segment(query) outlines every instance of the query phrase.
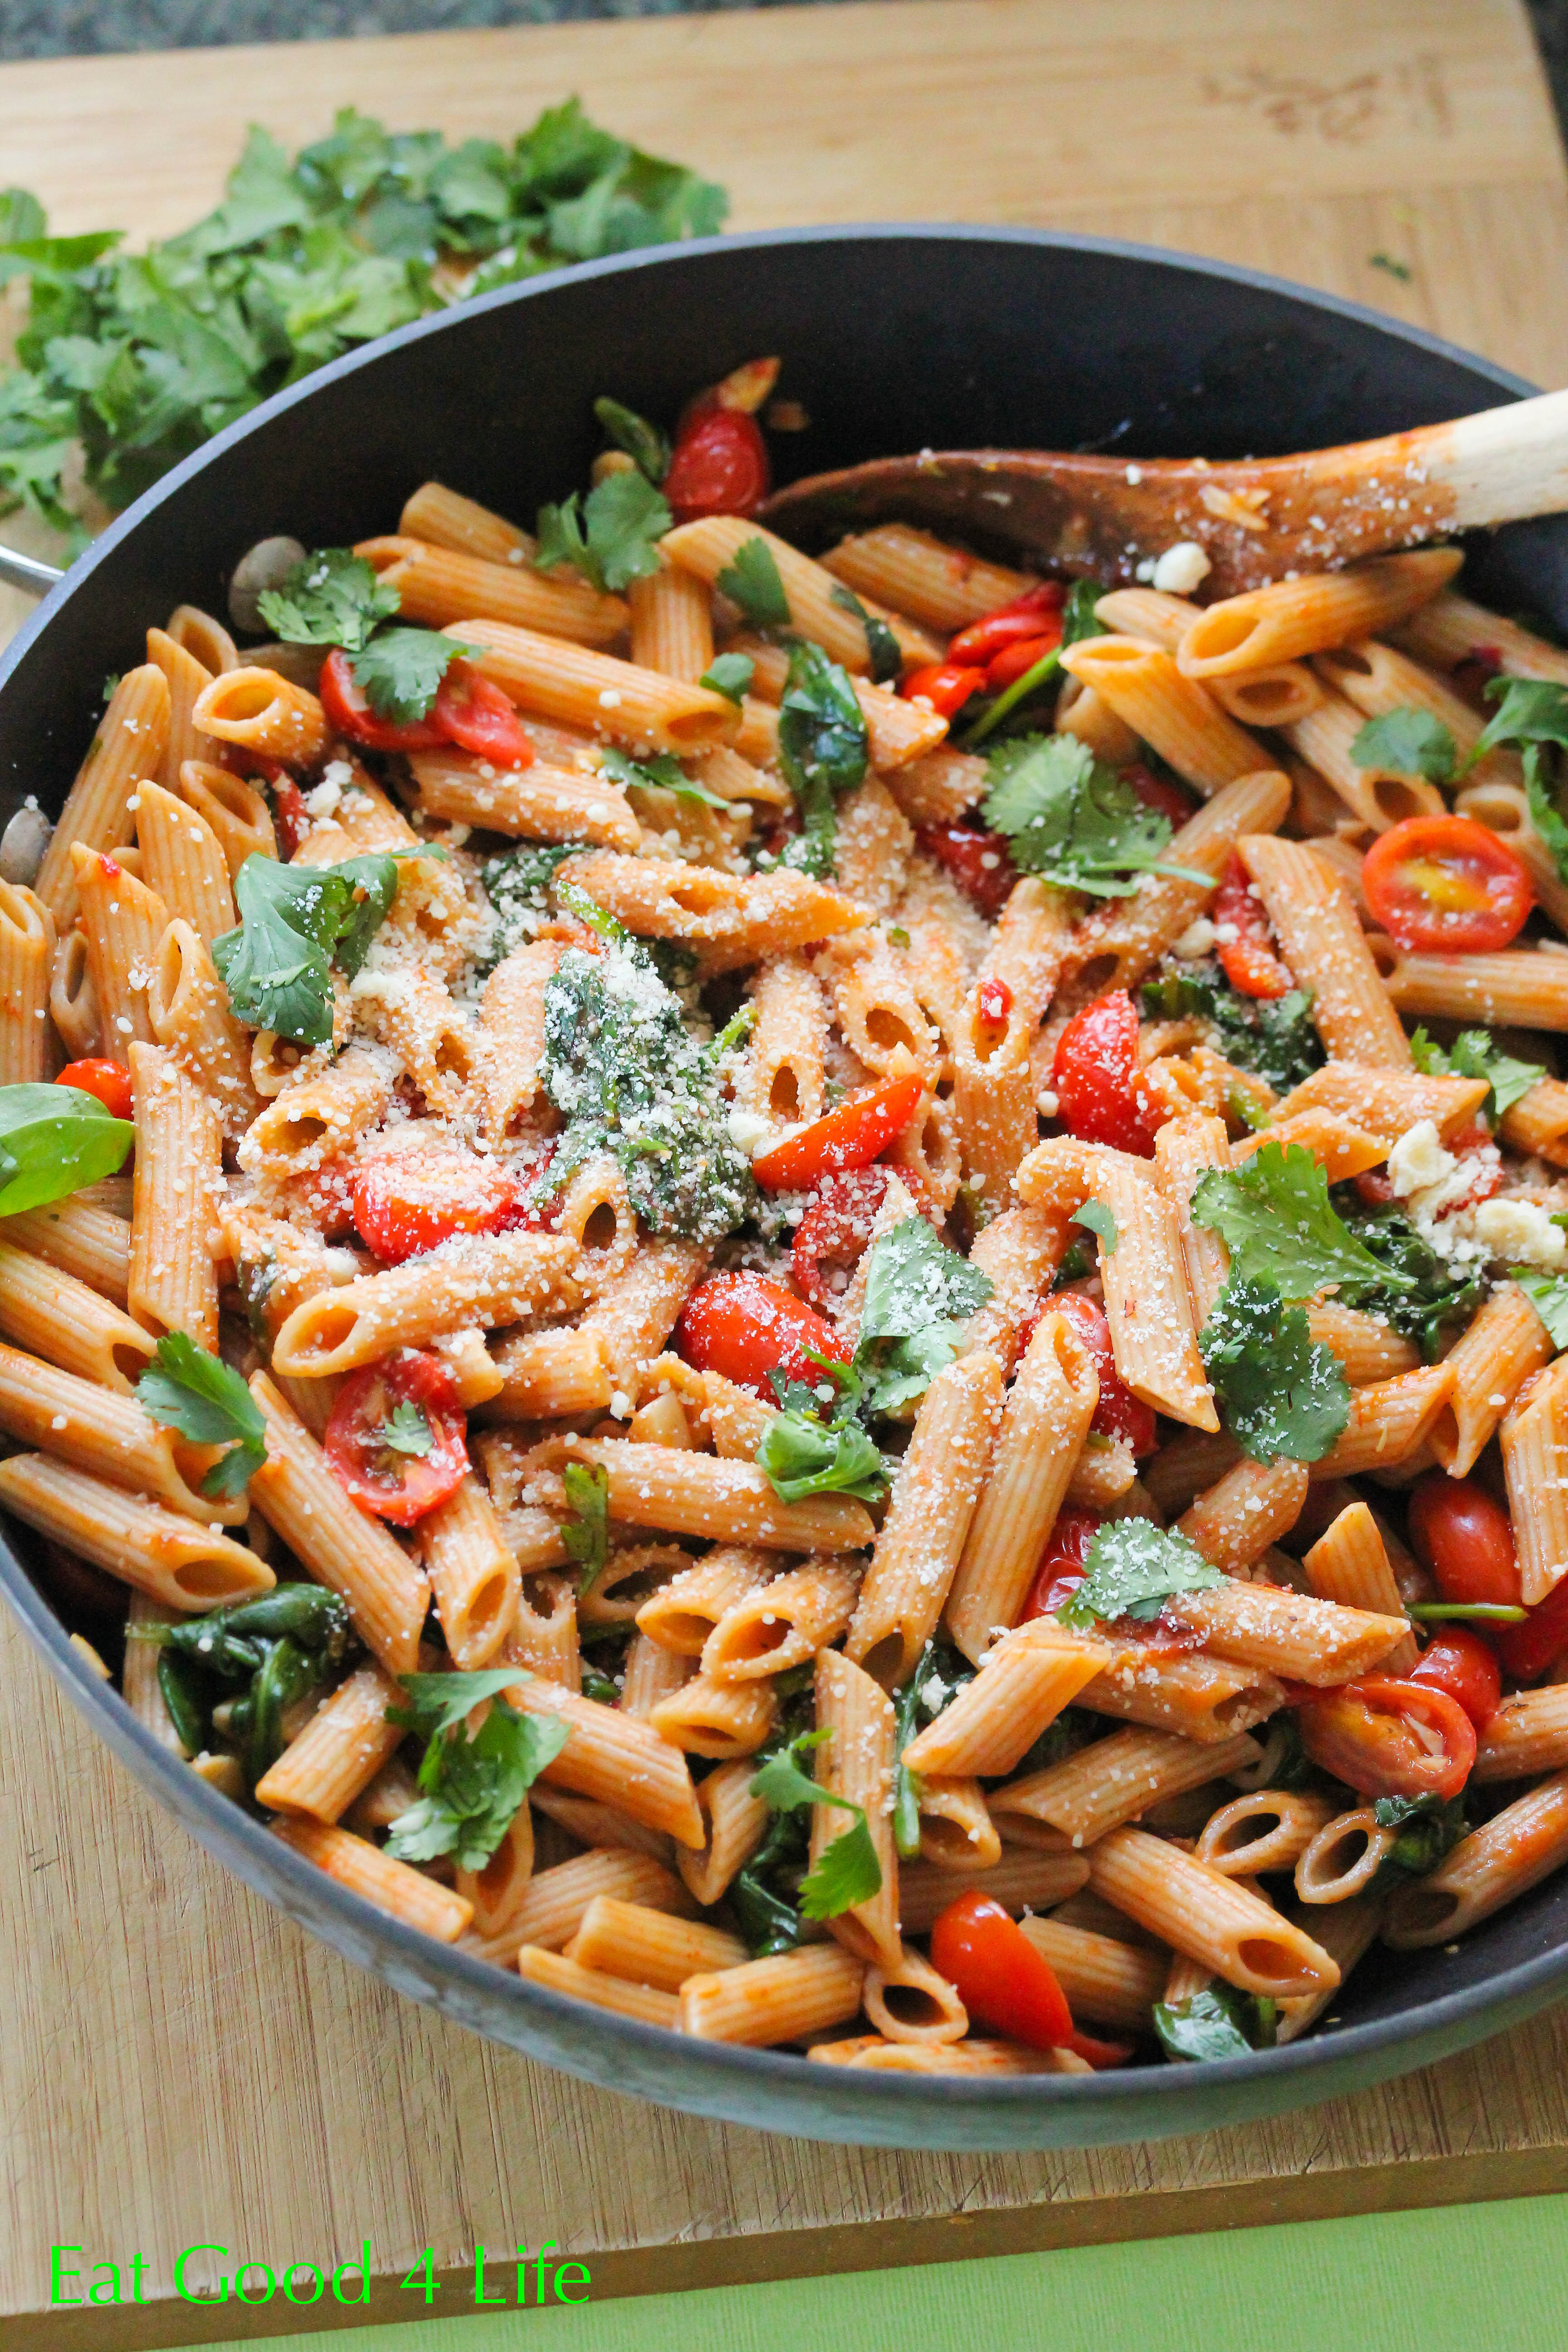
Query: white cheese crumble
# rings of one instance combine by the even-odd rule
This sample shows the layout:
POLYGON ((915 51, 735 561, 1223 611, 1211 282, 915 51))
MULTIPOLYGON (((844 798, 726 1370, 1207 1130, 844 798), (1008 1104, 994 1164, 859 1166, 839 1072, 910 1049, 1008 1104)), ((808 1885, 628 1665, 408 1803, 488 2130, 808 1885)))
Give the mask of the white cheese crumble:
POLYGON ((772 1136, 773 1129, 769 1121, 754 1113, 737 1108, 727 1113, 726 1127, 731 1139, 737 1149, 749 1156, 754 1156, 758 1147, 772 1136))
POLYGON ((1172 952, 1178 960, 1197 960, 1208 955, 1215 944, 1217 936, 1215 925, 1207 916, 1200 916, 1191 922, 1173 944, 1172 952))
POLYGON ((1495 1198, 1479 1205, 1472 1219, 1476 1234, 1492 1257, 1527 1264, 1544 1271, 1559 1271, 1568 1261, 1568 1237, 1539 1203, 1519 1199, 1495 1198))
POLYGON ((1164 551, 1154 564, 1152 575, 1152 585, 1159 592, 1185 595, 1195 590, 1208 575, 1212 568, 1210 561, 1200 545, 1193 541, 1182 541, 1164 551))

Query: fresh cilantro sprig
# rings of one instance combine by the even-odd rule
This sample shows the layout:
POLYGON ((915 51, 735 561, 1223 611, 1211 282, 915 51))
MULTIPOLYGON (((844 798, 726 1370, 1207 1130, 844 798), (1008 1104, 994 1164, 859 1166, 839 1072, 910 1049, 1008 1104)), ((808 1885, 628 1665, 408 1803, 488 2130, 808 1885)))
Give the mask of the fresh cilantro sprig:
POLYGON ((825 879, 833 873, 836 835, 835 797, 864 782, 869 757, 868 728, 850 677, 818 647, 802 641, 792 649, 788 681, 779 712, 779 761, 801 811, 804 831, 785 845, 784 862, 825 879))
POLYGON ((1269 1997, 1248 1994, 1218 1979, 1176 2004, 1156 2003, 1152 2014, 1155 2032, 1167 2055, 1173 2060, 1205 2062, 1246 2055, 1275 2045, 1278 2028, 1278 2004, 1269 1997))
POLYGON ((617 592, 658 570, 658 542, 671 527, 673 515, 662 494, 639 469, 612 473, 588 491, 585 500, 575 491, 562 502, 539 509, 535 568, 546 572, 569 563, 601 592, 617 592))
POLYGON ((830 1402, 815 1387, 773 1371, 770 1376, 781 1410, 767 1426, 755 1457, 782 1501, 794 1502, 814 1494, 842 1492, 867 1502, 878 1500, 887 1490, 887 1465, 858 1419, 857 1409, 865 1387, 855 1369, 822 1357, 808 1348, 805 1351, 822 1371, 820 1387, 833 1391, 830 1402))
POLYGON ((396 726, 411 725, 427 717, 451 664, 461 657, 479 658, 479 649, 427 628, 384 628, 349 658, 353 677, 376 716, 396 726))
POLYGON ((1447 723, 1424 709, 1403 707, 1365 721, 1350 743, 1352 761, 1361 768, 1388 768, 1401 774, 1416 775, 1441 786, 1454 782, 1459 763, 1455 737, 1447 723))
POLYGON ((569 1463, 562 1474, 571 1514, 561 1525, 561 1538, 577 1571, 579 1598, 587 1593, 606 1568, 609 1555, 609 1479, 603 1465, 569 1463))
POLYGON ((874 1244, 868 1255, 865 1296, 854 1367, 866 1384, 866 1411, 886 1413, 922 1394, 936 1374, 954 1360, 964 1323, 984 1305, 994 1288, 986 1275, 944 1244, 923 1217, 911 1213, 874 1244))
POLYGON ((116 1118, 97 1097, 72 1087, 29 1082, 0 1087, 0 1215, 11 1215, 54 1202, 120 1171, 134 1141, 132 1122, 116 1118))
POLYGON ((637 761, 615 747, 605 747, 601 753, 601 769, 624 786, 664 791, 693 804, 725 811, 731 804, 721 795, 713 793, 687 776, 673 754, 649 754, 637 761))
POLYGON ((538 1776, 564 1747, 571 1727, 557 1716, 520 1713, 499 1696, 530 1677, 516 1665, 474 1673, 407 1674, 398 1677, 408 1704, 387 1709, 387 1719, 426 1741, 417 1777, 422 1798, 393 1822, 385 1851, 393 1858, 418 1864, 450 1854, 457 1869, 479 1871, 497 1850, 538 1776), (490 1705, 479 1731, 468 1734, 466 1718, 485 1700, 490 1705))
POLYGON ((1396 1265, 1382 1263, 1353 1235, 1329 1200, 1326 1173, 1304 1146, 1266 1144, 1232 1171, 1207 1170, 1193 1191, 1193 1219, 1217 1231, 1231 1251, 1234 1272, 1245 1282, 1273 1287, 1286 1301, 1302 1300, 1332 1289, 1348 1304, 1415 1288, 1415 1277, 1396 1265))
POLYGON ((1100 762, 1078 737, 1065 734, 1025 736, 1002 745, 989 757, 987 793, 980 811, 988 828, 1005 836, 1015 866, 1058 886, 1104 898, 1128 895, 1136 888, 1134 875, 1151 873, 1209 885, 1213 877, 1163 860, 1173 830, 1167 816, 1145 806, 1119 772, 1100 762))
POLYGON ((1114 1254, 1118 1239, 1118 1228, 1114 1213, 1108 1202, 1096 1199, 1086 1202, 1068 1221, 1092 1233, 1100 1242, 1102 1259, 1114 1254))
POLYGON ((366 853, 335 866, 286 864, 256 854, 243 860, 233 884, 241 924, 214 940, 211 950, 236 1018, 246 1024, 310 1046, 328 1042, 332 1034, 331 965, 334 961, 351 979, 359 970, 396 893, 397 860, 386 853, 366 853))
POLYGON ((1342 1433, 1348 1420, 1350 1388, 1339 1361, 1327 1347, 1312 1340, 1305 1310, 1299 1305, 1286 1306, 1277 1287, 1240 1277, 1234 1271, 1216 1299, 1198 1340, 1205 1370, 1231 1433, 1252 1459, 1267 1462, 1282 1458, 1306 1464, 1321 1460, 1342 1433))
POLYGON ((228 1449, 203 1477, 201 1492, 218 1499, 240 1495, 267 1458, 265 1419, 243 1377, 216 1356, 200 1349, 184 1332, 170 1332, 160 1338, 153 1358, 136 1383, 136 1400, 153 1420, 174 1429, 192 1443, 206 1445, 220 1444, 228 1449))
POLYGON ((798 1760, 833 1736, 825 1727, 801 1735, 767 1759, 749 1783, 749 1793, 780 1814, 822 1805, 847 1811, 854 1817, 851 1826, 828 1843, 799 1885, 799 1908, 805 1919, 828 1919, 872 1899, 882 1887, 882 1873, 864 1808, 853 1801, 829 1791, 801 1769, 798 1760))
POLYGON ((1056 1612, 1058 1622, 1075 1630, 1091 1631, 1098 1622, 1125 1617, 1146 1622, 1156 1619, 1165 1600, 1176 1594, 1218 1586, 1226 1580, 1184 1536, 1161 1530, 1146 1519, 1130 1518, 1105 1524, 1098 1531, 1087 1555, 1085 1578, 1056 1612))
POLYGON ((698 682, 702 688, 718 694, 739 707, 750 691, 754 679, 755 663, 752 656, 731 653, 718 655, 698 682))
POLYGON ((1351 756, 1360 766, 1386 765, 1443 785, 1458 782, 1492 750, 1503 744, 1521 746, 1531 822, 1552 852, 1563 878, 1568 878, 1568 819, 1561 778, 1549 775, 1543 756, 1547 747, 1568 747, 1568 689, 1551 681, 1498 677, 1486 683, 1485 696, 1499 706, 1468 755, 1460 756, 1451 730, 1427 711, 1402 707, 1365 724, 1352 741, 1351 756))
POLYGON ((886 621, 871 614, 851 589, 842 583, 835 584, 830 595, 831 604, 859 620, 865 635, 871 677, 876 684, 890 684, 901 676, 902 657, 897 638, 886 621))
POLYGON ((404 1399, 397 1402, 374 1432, 374 1442, 387 1452, 406 1457, 422 1458, 428 1456, 434 1447, 435 1434, 430 1420, 422 1408, 411 1399, 404 1399))
POLYGON ((294 644, 340 646, 352 652, 363 648, 377 626, 400 610, 398 590, 381 583, 370 562, 344 547, 314 551, 290 571, 279 589, 264 591, 258 599, 261 615, 279 640, 294 644))
POLYGON ((1549 1075, 1546 1068, 1500 1053, 1488 1030, 1463 1030, 1446 1052, 1421 1026, 1411 1039, 1412 1055, 1417 1068, 1426 1075, 1485 1078, 1490 1091, 1481 1108, 1489 1125, 1495 1129, 1506 1111, 1549 1075))
POLYGON ((773 551, 760 535, 741 543, 731 562, 718 573, 716 584, 739 608, 758 629, 787 629, 793 622, 786 593, 773 551))

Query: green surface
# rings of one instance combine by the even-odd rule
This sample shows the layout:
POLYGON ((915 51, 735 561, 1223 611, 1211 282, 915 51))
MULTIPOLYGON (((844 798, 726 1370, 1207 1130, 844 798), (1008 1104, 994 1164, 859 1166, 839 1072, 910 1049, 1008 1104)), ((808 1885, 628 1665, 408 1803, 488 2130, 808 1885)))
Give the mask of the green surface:
POLYGON ((1568 2342, 1568 2196, 869 2273, 863 2274, 612 2301, 574 2308, 435 2317, 417 2326, 271 2339, 268 2352, 320 2352, 331 2344, 373 2352, 988 2352, 992 2346, 1019 2352, 1550 2352, 1568 2342))

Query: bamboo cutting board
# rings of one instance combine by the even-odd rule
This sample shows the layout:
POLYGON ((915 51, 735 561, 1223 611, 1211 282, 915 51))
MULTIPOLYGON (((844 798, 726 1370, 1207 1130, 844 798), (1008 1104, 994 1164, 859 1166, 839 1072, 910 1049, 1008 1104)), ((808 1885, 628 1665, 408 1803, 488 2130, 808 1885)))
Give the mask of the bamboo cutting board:
MULTIPOLYGON (((1568 2188, 1568 2013, 1360 2098, 1203 2137, 1124 2149, 992 2158, 847 2150, 766 2137, 623 2103, 482 2042, 350 1969, 202 1855, 68 1712, 8 1619, 0 1623, 0 2352, 111 2352, 289 2330, 317 2313, 223 2313, 173 2299, 174 2257, 192 2243, 328 2267, 372 2242, 373 2299, 348 2317, 423 2317, 426 2305, 395 2284, 426 2250, 452 2281, 432 2311, 471 2309, 471 2251, 555 2242, 591 2265, 594 2294, 641 2292, 1568 2188), (143 2309, 48 2312, 50 2244, 82 2245, 89 2260, 145 2258, 143 2309)), ((1410 319, 1552 386, 1568 382, 1568 182, 1550 107, 1518 0, 885 0, 883 5, 0 67, 0 179, 35 187, 60 232, 121 224, 136 237, 179 229, 212 203, 250 119, 297 144, 350 102, 401 126, 506 136, 574 89, 599 121, 730 185, 737 227, 884 216, 1035 222, 1192 248, 1293 277, 1410 319)))

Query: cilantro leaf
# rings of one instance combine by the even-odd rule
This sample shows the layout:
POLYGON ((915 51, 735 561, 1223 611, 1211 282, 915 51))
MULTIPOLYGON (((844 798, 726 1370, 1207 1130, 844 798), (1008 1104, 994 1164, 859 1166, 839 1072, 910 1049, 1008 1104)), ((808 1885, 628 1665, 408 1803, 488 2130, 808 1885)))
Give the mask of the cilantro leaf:
POLYGON ((601 753, 601 768, 624 786, 666 791, 694 804, 724 810, 731 804, 721 796, 711 793, 688 777, 673 754, 651 754, 639 761, 613 747, 605 747, 601 753))
POLYGON ((1352 1305, 1384 1292, 1413 1289, 1415 1277, 1394 1265, 1380 1264, 1351 1232, 1330 1202, 1326 1174, 1305 1147, 1268 1144, 1250 1155, 1235 1171, 1207 1170, 1193 1191, 1192 1213, 1195 1221, 1217 1230, 1231 1250, 1235 1272, 1246 1282, 1273 1286, 1286 1300, 1308 1299, 1331 1287, 1352 1305))
POLYGON ((538 515, 535 568, 546 572, 570 562, 599 591, 617 592, 659 568, 657 543, 671 527, 673 517, 661 493, 640 470, 611 473, 589 491, 585 500, 575 491, 561 504, 542 506, 538 515))
POLYGON ((1311 995, 1295 988, 1278 1000, 1247 999, 1232 988, 1216 962, 1204 961, 1166 966, 1160 977, 1142 990, 1142 1010, 1152 1018, 1199 1017, 1212 1025, 1215 1047, 1237 1067, 1262 1078, 1278 1092, 1288 1092, 1323 1064, 1325 1051, 1310 1019, 1311 995))
POLYGON ((1278 2027, 1278 2004, 1270 1998, 1247 1994, 1218 1979, 1176 2004, 1156 2003, 1153 2010, 1154 2031, 1168 2056, 1177 2060, 1204 2062, 1250 2054, 1254 2050, 1274 2047, 1278 2027))
POLYGON ((9 1215, 52 1202, 121 1170, 135 1139, 133 1123, 115 1118, 97 1097, 77 1087, 29 1082, 0 1087, 0 1215, 9 1215))
POLYGON ((1064 649, 1077 643, 1107 633, 1098 619, 1098 601, 1102 592, 1093 581, 1082 579, 1073 583, 1067 594, 1063 610, 1060 645, 1064 649))
POLYGON ((563 1483, 573 1515, 562 1523, 561 1536, 569 1556, 578 1570, 578 1596, 585 1595, 606 1568, 609 1550, 608 1475, 603 1466, 569 1462, 563 1472, 563 1483))
POLYGON ((879 1499, 887 1488, 887 1470, 879 1451, 852 1412, 823 1420, 810 1391, 793 1383, 784 1409, 768 1425, 755 1456, 782 1501, 794 1502, 812 1494, 843 1492, 868 1502, 879 1499))
POLYGON ((752 687, 756 665, 751 656, 725 652, 718 656, 698 682, 702 688, 718 694, 740 707, 752 687))
POLYGON ((1560 877, 1568 881, 1568 811, 1564 807, 1564 790, 1561 780, 1549 780, 1544 771, 1538 745, 1528 745, 1523 756, 1529 813, 1531 823, 1554 856, 1560 877))
POLYGON ((571 1727, 558 1717, 520 1713, 498 1696, 528 1677, 517 1666, 488 1672, 404 1675, 399 1679, 411 1702, 406 1709, 388 1709, 388 1719, 412 1729, 427 1741, 417 1776, 422 1798, 393 1822, 385 1851, 392 1858, 418 1863, 450 1854, 458 1870, 479 1871, 491 1858, 519 1811, 532 1783, 565 1745, 571 1727), (478 1732, 468 1736, 465 1721, 475 1706, 489 1699, 489 1711, 478 1732))
POLYGON ((878 1240, 869 1253, 866 1293, 853 1368, 867 1382, 866 1410, 885 1413, 923 1393, 934 1376, 954 1360, 964 1323, 990 1298, 993 1286, 985 1274, 946 1246, 921 1216, 911 1214, 878 1240))
POLYGON ((1006 837, 1015 866, 1064 888, 1079 889, 1098 897, 1125 896, 1135 888, 1131 875, 1150 871, 1207 883, 1210 877, 1162 861, 1173 832, 1169 818, 1143 805, 1131 785, 1116 771, 1100 762, 1078 737, 1061 734, 1024 736, 1003 744, 989 756, 988 792, 980 810, 985 825, 1006 837))
POLYGON ((1482 1111, 1494 1130, 1504 1113, 1548 1075, 1544 1066, 1515 1059, 1498 1050, 1489 1031, 1479 1029, 1462 1031, 1447 1052, 1430 1038, 1424 1028, 1417 1029, 1410 1043, 1415 1067, 1427 1075, 1485 1078, 1491 1091, 1482 1111))
POLYGON ((310 553, 289 572, 279 589, 264 591, 257 600, 263 618, 279 640, 294 644, 340 646, 353 653, 363 648, 376 626, 397 612, 401 602, 396 588, 382 584, 370 562, 342 547, 310 553))
POLYGON ((749 1783, 749 1793, 764 1802, 775 1812, 789 1812, 821 1804, 847 1811, 855 1817, 851 1827, 831 1842, 799 1885, 799 1908, 805 1918, 829 1918, 874 1897, 882 1886, 882 1873, 864 1809, 851 1800, 831 1793, 802 1771, 796 1759, 830 1738, 826 1728, 804 1734, 767 1759, 749 1783))
POLYGON ((1085 1579, 1056 1612, 1059 1622, 1077 1630, 1091 1631, 1097 1621, 1129 1616, 1144 1622, 1156 1619, 1165 1599, 1174 1594, 1218 1586, 1226 1580, 1184 1536, 1161 1530, 1145 1519, 1129 1518, 1102 1525, 1087 1555, 1085 1579))
POLYGON ((1364 722, 1352 741, 1349 754, 1356 766, 1386 768, 1405 775, 1417 775, 1440 785, 1454 782, 1458 770, 1458 755, 1452 730, 1442 719, 1419 708, 1399 708, 1364 722))
POLYGON ((384 853, 367 853, 333 867, 284 863, 255 854, 243 860, 233 884, 241 925, 212 941, 212 952, 237 1020, 310 1046, 328 1042, 332 1034, 331 959, 335 949, 349 976, 357 971, 396 891, 397 861, 384 853))
POLYGON ((858 786, 864 780, 869 758, 868 729, 850 677, 817 646, 800 641, 792 651, 788 680, 779 713, 779 761, 801 810, 805 831, 786 846, 784 861, 822 878, 833 874, 836 832, 833 803, 837 794, 858 786))
POLYGON ((742 610, 748 619, 758 628, 788 628, 792 618, 783 581, 771 548, 760 535, 742 542, 731 564, 719 572, 715 585, 742 610))
POLYGON ((418 1404, 408 1398, 399 1401, 374 1432, 374 1442, 384 1448, 401 1455, 415 1457, 427 1456, 433 1449, 434 1434, 429 1419, 418 1404))
POLYGON ((830 603, 858 619, 865 632, 872 682, 885 685, 900 678, 902 669, 902 657, 897 638, 886 621, 871 614, 850 588, 839 583, 831 591, 830 603))
POLYGON ((631 457, 647 480, 657 488, 662 484, 668 468, 671 452, 669 439, 663 430, 611 397, 602 396, 594 402, 594 413, 610 443, 631 457))
POLYGON ((477 657, 478 650, 429 629, 387 628, 352 656, 350 665, 353 678, 378 717, 396 726, 408 725, 426 718, 451 663, 460 656, 477 657))
POLYGON ((1528 1296, 1547 1329, 1554 1349, 1561 1350, 1568 1347, 1568 1276, 1555 1276, 1525 1266, 1516 1266, 1510 1269, 1510 1276, 1528 1296))
POLYGON ((1568 688, 1553 682, 1500 677, 1489 679, 1484 691, 1488 699, 1498 702, 1499 708, 1483 730, 1471 755, 1470 765, 1500 743, 1552 744, 1568 747, 1568 688))
POLYGON ((1299 1306, 1285 1307, 1278 1289, 1268 1284, 1243 1280, 1233 1272, 1215 1301, 1198 1341, 1205 1367, 1231 1433, 1253 1459, 1316 1462, 1328 1453, 1347 1424, 1350 1391, 1340 1362, 1327 1347, 1311 1339, 1306 1312, 1299 1306))
POLYGON ((1068 1221, 1094 1234, 1100 1240, 1103 1255, 1109 1257, 1114 1251, 1117 1244, 1118 1231, 1114 1213, 1108 1203, 1099 1200, 1089 1200, 1068 1221))
POLYGON ((199 1444, 224 1444, 229 1448, 204 1476, 201 1491, 216 1498, 240 1495, 267 1457, 265 1418, 241 1375, 218 1358, 202 1349, 183 1331, 161 1337, 153 1360, 135 1384, 136 1400, 152 1418, 199 1444))

